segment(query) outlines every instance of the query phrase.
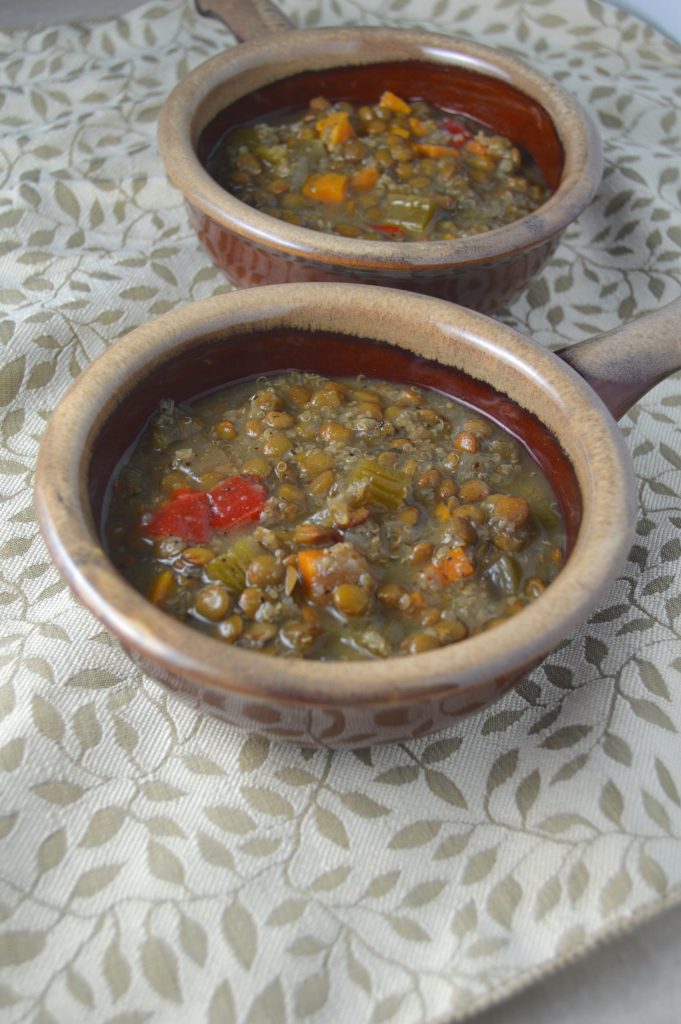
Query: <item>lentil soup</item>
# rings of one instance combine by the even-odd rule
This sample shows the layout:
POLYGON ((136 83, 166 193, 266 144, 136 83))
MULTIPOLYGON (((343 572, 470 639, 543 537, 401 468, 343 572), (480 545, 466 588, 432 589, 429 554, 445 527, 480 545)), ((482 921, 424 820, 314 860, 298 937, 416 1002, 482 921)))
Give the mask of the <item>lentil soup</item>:
POLYGON ((480 411, 429 388, 366 378, 331 378, 295 371, 240 382, 189 403, 162 402, 115 479, 105 516, 105 536, 111 558, 125 577, 161 609, 223 641, 281 656, 332 659, 380 658, 418 653, 460 641, 520 611, 549 585, 563 565, 566 540, 562 512, 545 475, 522 443, 480 411))
POLYGON ((537 167, 505 136, 488 131, 482 124, 462 115, 454 116, 422 100, 408 101, 387 89, 376 103, 331 102, 323 96, 313 97, 306 108, 283 114, 269 115, 253 123, 232 128, 215 144, 206 161, 206 169, 219 184, 252 207, 294 224, 351 237, 403 241, 448 240, 476 234, 507 224, 537 209, 550 195, 537 167))

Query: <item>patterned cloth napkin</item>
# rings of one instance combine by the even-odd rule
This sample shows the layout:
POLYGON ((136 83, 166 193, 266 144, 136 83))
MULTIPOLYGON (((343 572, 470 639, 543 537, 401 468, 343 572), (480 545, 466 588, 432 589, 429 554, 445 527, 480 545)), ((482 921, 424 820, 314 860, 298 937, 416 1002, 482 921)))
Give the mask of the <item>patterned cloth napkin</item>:
MULTIPOLYGON (((124 18, 0 36, 3 72, 0 94, 0 440, 0 606, 0 1003, 4 1021, 217 1022, 446 1022, 470 1015, 681 897, 681 647, 681 458, 678 377, 656 387, 622 423, 635 461, 640 504, 638 532, 625 572, 596 615, 499 704, 439 736, 354 752, 305 751, 238 732, 171 696, 137 670, 61 583, 38 535, 32 505, 32 472, 44 423, 73 378, 128 329, 180 303, 229 289, 188 227, 180 196, 166 181, 154 142, 161 101, 187 69, 235 41, 225 28, 197 16, 188 0, 153 0, 124 18)), ((681 62, 679 49, 635 19, 594 0, 494 0, 481 4, 436 0, 280 0, 295 24, 388 23, 466 35, 517 53, 573 91, 592 112, 605 140, 607 168, 597 199, 566 235, 550 266, 502 318, 549 346, 560 347, 653 309, 681 293, 681 62)))

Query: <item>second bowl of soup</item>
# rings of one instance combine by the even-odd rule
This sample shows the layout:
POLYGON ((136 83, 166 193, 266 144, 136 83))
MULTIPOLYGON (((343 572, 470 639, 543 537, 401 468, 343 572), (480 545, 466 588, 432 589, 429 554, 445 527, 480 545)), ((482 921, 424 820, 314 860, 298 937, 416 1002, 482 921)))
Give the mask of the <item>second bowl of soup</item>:
POLYGON ((168 97, 159 120, 159 148, 169 176, 185 196, 191 221, 216 264, 239 286, 319 280, 379 284, 440 296, 473 308, 491 311, 517 296, 552 254, 564 229, 585 209, 598 187, 602 171, 601 143, 589 117, 564 89, 518 59, 473 42, 424 32, 363 27, 263 33, 195 68, 168 97))

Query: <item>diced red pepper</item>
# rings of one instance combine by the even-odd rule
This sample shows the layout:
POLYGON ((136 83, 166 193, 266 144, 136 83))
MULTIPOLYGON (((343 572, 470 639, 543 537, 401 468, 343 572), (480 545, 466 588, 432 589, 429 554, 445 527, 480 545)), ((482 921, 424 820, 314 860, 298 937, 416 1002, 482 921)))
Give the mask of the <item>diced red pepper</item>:
POLYGON ((403 228, 397 225, 383 224, 371 224, 370 226, 372 229, 385 234, 394 235, 404 235, 405 231, 403 228))
POLYGON ((168 501, 154 511, 144 526, 144 532, 154 536, 178 536, 189 542, 204 543, 209 539, 211 532, 211 510, 208 493, 182 490, 176 492, 168 501))
POLYGON ((473 135, 466 126, 457 120, 452 118, 446 118, 441 122, 442 126, 452 137, 452 144, 457 148, 463 146, 465 142, 471 139, 473 135))
POLYGON ((234 476, 220 483, 209 492, 211 526, 216 530, 228 530, 240 525, 259 519, 268 496, 267 489, 258 478, 246 476, 234 476))
POLYGON ((255 477, 243 476, 234 476, 220 483, 209 492, 195 491, 185 489, 175 492, 171 498, 152 513, 143 526, 144 532, 152 536, 177 536, 191 543, 206 543, 215 530, 225 531, 246 523, 259 519, 268 496, 267 490, 263 483, 255 477))

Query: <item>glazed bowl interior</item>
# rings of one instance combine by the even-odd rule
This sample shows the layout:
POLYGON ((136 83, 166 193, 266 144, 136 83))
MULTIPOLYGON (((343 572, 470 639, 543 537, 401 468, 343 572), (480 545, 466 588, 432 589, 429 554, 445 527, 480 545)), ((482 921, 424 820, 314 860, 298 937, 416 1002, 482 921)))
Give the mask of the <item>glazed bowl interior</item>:
POLYGON ((491 319, 435 299, 365 286, 315 284, 278 286, 235 292, 186 306, 132 332, 101 357, 79 379, 54 414, 40 450, 37 495, 39 519, 51 553, 74 592, 121 641, 126 650, 152 674, 213 704, 230 694, 274 708, 372 709, 390 709, 410 717, 414 705, 436 701, 452 717, 481 707, 495 699, 588 616, 615 577, 629 549, 635 507, 630 461, 616 424, 584 381, 552 354, 491 319), (565 515, 570 553, 565 567, 542 596, 510 620, 456 645, 413 656, 353 662, 310 662, 296 658, 272 658, 249 650, 229 647, 182 624, 150 604, 115 571, 103 547, 101 521, 111 474, 161 398, 187 399, 239 378, 291 369, 313 370, 326 374, 366 374, 448 390, 488 413, 527 442, 551 478, 565 515))
POLYGON ((483 309, 509 299, 551 254, 563 229, 587 207, 601 179, 602 159, 600 140, 588 116, 562 88, 517 59, 478 44, 428 33, 374 28, 295 31, 241 45, 209 60, 189 74, 166 99, 159 122, 159 149, 170 178, 186 197, 195 227, 214 259, 239 284, 278 283, 289 280, 329 279, 333 272, 344 271, 359 281, 371 270, 370 281, 443 295, 483 309), (553 193, 538 210, 506 226, 457 240, 402 242, 348 238, 294 225, 247 206, 215 182, 204 168, 207 155, 226 128, 278 111, 304 106, 314 96, 374 103, 388 86, 409 99, 423 98, 449 112, 469 114, 527 151, 543 173, 553 193), (457 267, 487 267, 512 256, 525 258, 528 266, 516 266, 513 281, 486 280, 488 294, 469 280, 455 293, 444 275, 457 267), (246 259, 236 247, 235 238, 252 246, 246 259))

